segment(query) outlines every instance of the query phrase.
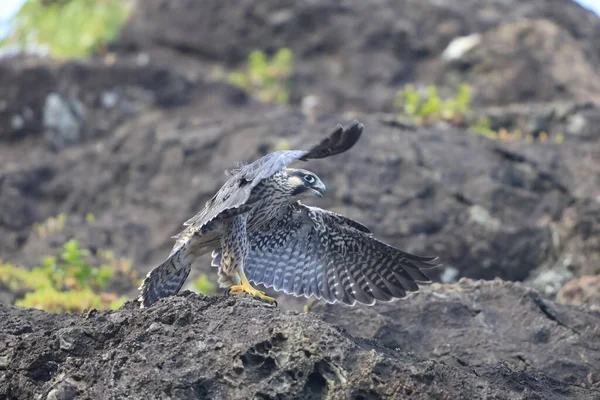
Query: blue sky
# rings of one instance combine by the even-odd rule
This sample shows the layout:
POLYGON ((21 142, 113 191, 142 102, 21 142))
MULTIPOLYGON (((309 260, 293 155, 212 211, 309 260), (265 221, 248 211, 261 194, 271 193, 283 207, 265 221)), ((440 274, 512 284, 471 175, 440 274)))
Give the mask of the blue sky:
POLYGON ((600 0, 576 0, 577 2, 585 7, 594 11, 598 14, 600 15, 600 0))
POLYGON ((0 0, 0 39, 6 35, 7 27, 7 20, 18 11, 21 6, 26 0, 0 0))
POLYGON ((23 0, 2 0, 0 3, 0 20, 6 20, 16 12, 25 1, 23 0))

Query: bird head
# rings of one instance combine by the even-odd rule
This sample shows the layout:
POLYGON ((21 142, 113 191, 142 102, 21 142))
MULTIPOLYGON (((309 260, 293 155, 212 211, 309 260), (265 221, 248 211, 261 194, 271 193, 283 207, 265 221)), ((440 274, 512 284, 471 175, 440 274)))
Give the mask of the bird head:
POLYGON ((309 171, 301 169, 287 169, 286 178, 286 185, 291 192, 291 194, 297 198, 302 198, 314 196, 323 197, 326 190, 326 187, 317 175, 309 171))

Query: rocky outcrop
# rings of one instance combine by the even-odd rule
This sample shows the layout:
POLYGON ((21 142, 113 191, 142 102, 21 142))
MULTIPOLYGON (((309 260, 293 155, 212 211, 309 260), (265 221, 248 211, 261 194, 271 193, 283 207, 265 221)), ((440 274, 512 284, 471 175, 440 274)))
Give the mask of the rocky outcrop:
POLYGON ((85 139, 102 137, 132 116, 153 106, 169 107, 188 103, 193 86, 190 82, 168 69, 150 66, 140 62, 117 62, 111 59, 60 62, 47 59, 31 57, 12 57, 0 59, 0 84, 4 89, 0 94, 0 142, 12 142, 24 140, 28 137, 45 137, 49 146, 57 150, 85 139))
POLYGON ((600 310, 600 275, 589 276, 589 275, 568 281, 557 294, 557 302, 564 304, 586 305, 595 310, 600 310))
MULTIPOLYGON (((465 131, 443 125, 410 129, 386 125, 376 118, 364 116, 365 134, 355 149, 334 159, 311 163, 308 167, 318 173, 330 189, 328 195, 315 204, 341 212, 367 224, 378 237, 413 252, 439 255, 447 269, 432 272, 434 276, 450 282, 462 276, 524 280, 531 270, 545 263, 553 263, 560 251, 553 240, 554 229, 551 223, 559 219, 563 209, 573 201, 567 178, 570 173, 563 161, 547 157, 558 149, 530 146, 541 158, 537 162, 510 145, 488 141, 465 131)), ((45 159, 18 163, 21 172, 4 168, 6 191, 23 200, 10 203, 30 209, 30 223, 61 211, 75 216, 93 212, 97 221, 88 227, 83 219, 72 218, 65 230, 65 236, 75 235, 82 244, 95 248, 109 247, 150 267, 164 256, 172 245, 170 237, 181 229, 181 223, 199 210, 225 180, 224 171, 232 167, 235 161, 249 161, 279 146, 306 147, 334 127, 342 118, 333 116, 311 125, 303 116, 284 109, 269 110, 264 106, 246 106, 225 120, 222 114, 199 116, 196 105, 169 110, 168 115, 159 109, 130 120, 100 145, 86 145, 63 150, 60 155, 48 154, 45 159), (24 174, 28 169, 46 171, 41 180, 38 174, 24 174)), ((21 246, 12 245, 31 264, 48 251, 47 241, 19 229, 28 226, 25 222, 12 232, 28 235, 21 246)))
POLYGON ((542 372, 559 379, 581 385, 600 385, 600 375, 596 366, 600 363, 600 313, 583 307, 560 305, 544 299, 536 292, 521 285, 498 280, 490 281, 477 281, 463 280, 453 285, 434 285, 406 300, 373 307, 350 308, 333 305, 318 305, 313 308, 314 312, 323 313, 326 321, 345 328, 353 335, 374 339, 388 348, 409 349, 418 356, 443 362, 448 365, 476 367, 501 362, 520 370, 542 372))
POLYGON ((148 54, 154 60, 168 64, 176 57, 187 72, 193 64, 225 63, 232 66, 239 65, 254 48, 272 52, 282 47, 290 47, 296 56, 293 99, 298 104, 305 95, 318 95, 322 114, 349 109, 372 111, 392 110, 395 94, 405 83, 434 81, 443 86, 454 86, 464 80, 475 83, 479 99, 487 104, 557 100, 582 100, 600 97, 596 71, 600 65, 600 21, 594 14, 572 1, 496 0, 483 2, 475 0, 454 1, 390 0, 373 2, 353 1, 262 1, 259 7, 252 1, 231 1, 213 0, 195 4, 182 1, 150 0, 138 8, 113 47, 116 51, 148 54), (452 40, 472 34, 483 34, 482 42, 461 60, 449 62, 440 58, 452 40))
MULTIPOLYGON (((1 58, 0 65, 0 254, 2 260, 31 266, 73 237, 89 250, 108 249, 133 260, 137 272, 145 273, 167 255, 183 221, 199 211, 225 180, 224 171, 278 148, 306 148, 338 124, 358 118, 366 125, 362 139, 349 153, 305 165, 321 177, 329 189, 327 196, 312 203, 353 217, 368 226, 377 237, 413 253, 439 255, 442 267, 428 271, 435 282, 452 283, 463 277, 524 281, 524 285, 498 281, 434 285, 405 300, 369 308, 314 304, 308 314, 295 313, 305 301, 282 296, 277 310, 250 299, 196 296, 189 293, 164 300, 143 311, 131 303, 114 312, 91 311, 81 316, 49 314, 0 304, 0 399, 128 398, 299 398, 364 399, 395 398, 599 399, 600 327, 597 290, 600 261, 599 108, 600 19, 573 2, 528 0, 456 1, 246 1, 212 0, 201 2, 145 0, 105 56, 66 62, 30 57, 1 58), (380 113, 391 111, 396 93, 407 82, 436 83, 443 97, 465 79, 474 87, 474 106, 491 121, 492 128, 521 132, 521 140, 490 140, 462 127, 441 123, 423 126, 380 113), (290 106, 260 105, 243 92, 215 79, 241 64, 252 49, 272 52, 287 45, 295 55, 290 106), (63 229, 40 235, 32 226, 60 213, 68 215, 63 229), (308 118, 299 107, 308 96, 316 111, 308 118)), ((0 301, 10 303, 19 295, 0 283, 0 301)), ((204 257, 193 272, 214 272, 204 257)))
MULTIPOLYGON (((548 57, 563 54, 529 42, 526 35, 514 35, 520 29, 536 38, 547 30, 554 32, 557 49, 584 51, 582 62, 596 66, 598 21, 576 4, 558 2, 542 7, 535 2, 471 4, 472 8, 441 2, 380 2, 375 6, 355 2, 342 6, 334 2, 242 3, 230 8, 226 2, 205 3, 202 9, 154 0, 137 9, 108 56, 84 61, 59 62, 35 58, 1 59, 0 128, 0 181, 0 252, 6 260, 31 265, 72 236, 91 249, 110 248, 133 261, 143 273, 165 257, 182 222, 198 211, 225 179, 223 172, 239 161, 249 161, 278 147, 307 147, 338 123, 357 117, 366 122, 365 136, 350 154, 308 165, 328 183, 328 197, 315 203, 346 214, 367 224, 380 238, 414 252, 439 255, 445 267, 431 274, 436 281, 453 282, 462 276, 526 281, 551 298, 568 279, 585 274, 597 274, 600 249, 595 240, 598 184, 596 180, 599 108, 589 101, 486 107, 494 128, 518 129, 534 136, 550 131, 550 143, 494 142, 444 123, 428 127, 398 123, 392 118, 362 111, 387 109, 381 102, 372 102, 372 94, 387 96, 405 80, 436 78, 435 70, 426 66, 439 58, 453 37, 481 31, 482 39, 465 57, 493 51, 495 40, 517 39, 541 69, 548 57), (262 47, 270 51, 286 43, 297 54, 297 90, 320 88, 343 99, 326 101, 334 112, 313 122, 294 108, 257 105, 242 92, 224 83, 210 83, 207 62, 238 64, 260 36, 268 39, 262 47), (41 239, 31 226, 61 212, 69 214, 65 230, 41 239), (386 69, 403 78, 390 78, 372 68, 385 58, 394 61, 386 69), (321 63, 343 62, 344 72, 335 79, 321 63), (401 62, 424 76, 399 74, 401 62), (340 104, 353 104, 354 113, 339 113, 340 104), (94 224, 85 223, 87 212, 96 216, 94 224), (308 37, 293 33, 302 29, 312 32, 308 37), (161 59, 162 50, 170 52, 168 59, 161 59), (313 81, 302 81, 308 73, 313 81), (327 89, 338 84, 340 91, 327 89), (195 29, 186 28, 193 20, 195 29)), ((565 100, 594 87, 575 80, 564 84, 572 90, 565 100)), ((555 97, 535 88, 532 98, 507 100, 547 100, 555 97)), ((520 69, 529 70, 528 57, 522 57, 520 69)), ((496 72, 511 65, 493 63, 496 72)), ((209 271, 207 259, 199 262, 209 271)), ((510 87, 524 87, 516 80, 510 87)), ((556 70, 543 69, 552 77, 556 70)))
MULTIPOLYGON (((90 312, 81 316, 49 314, 0 304, 0 396, 11 399, 40 398, 58 399, 161 398, 195 399, 200 398, 223 399, 237 398, 358 399, 403 398, 427 399, 436 398, 558 399, 563 398, 592 399, 600 397, 600 391, 594 388, 597 370, 591 374, 591 382, 578 379, 584 369, 593 369, 599 352, 590 342, 582 355, 578 335, 564 327, 543 331, 544 327, 533 327, 531 347, 514 348, 528 354, 522 359, 547 358, 547 343, 553 341, 563 328, 563 341, 575 343, 572 351, 586 358, 574 357, 570 369, 577 384, 568 383, 551 376, 556 370, 525 363, 512 366, 497 360, 509 355, 502 346, 489 346, 487 357, 479 362, 466 358, 460 363, 417 355, 424 343, 437 341, 442 354, 448 343, 462 340, 466 349, 470 341, 476 353, 479 344, 469 336, 487 328, 488 336, 503 341, 492 329, 511 330, 500 326, 502 322, 512 321, 512 327, 524 332, 527 322, 540 322, 537 307, 525 307, 520 315, 498 304, 492 319, 483 303, 479 318, 467 305, 449 307, 433 301, 423 310, 417 298, 407 299, 404 304, 432 323, 419 335, 395 349, 389 341, 363 339, 322 321, 317 315, 280 311, 253 299, 197 296, 188 292, 159 302, 151 308, 142 310, 130 302, 116 312, 90 312), (473 320, 459 336, 457 330, 467 319, 473 320)), ((484 296, 495 296, 493 286, 484 285, 476 289, 484 296)), ((463 290, 454 294, 468 303, 473 294, 463 290)), ((377 324, 382 317, 362 320, 364 325, 377 324)), ((455 289, 450 288, 439 291, 440 300, 455 289)), ((599 315, 581 313, 581 318, 599 319, 599 315)), ((359 316, 345 309, 341 317, 359 316)), ((544 306, 553 311, 556 305, 548 303, 544 306)), ((403 322, 409 324, 411 316, 403 316, 403 322)), ((519 289, 508 285, 505 292, 519 289)), ((574 321, 561 319, 566 325, 574 321)))
POLYGON ((445 66, 441 80, 457 80, 469 82, 474 86, 478 103, 502 105, 521 102, 563 101, 567 99, 582 101, 600 101, 600 76, 596 71, 598 58, 598 54, 591 60, 586 56, 585 47, 568 31, 555 22, 545 19, 521 19, 514 22, 507 22, 483 34, 480 42, 471 49, 445 66))
MULTIPOLYGON (((0 92, 0 104, 6 105, 0 112, 0 191, 0 252, 5 260, 25 261, 29 264, 38 262, 40 254, 49 248, 43 243, 36 244, 40 249, 25 260, 13 257, 14 252, 22 247, 31 233, 33 224, 62 212, 72 213, 65 235, 71 234, 71 227, 85 225, 84 214, 73 215, 77 207, 96 213, 85 205, 64 204, 65 199, 73 194, 72 187, 83 182, 93 183, 93 193, 80 186, 78 200, 84 197, 93 202, 100 200, 107 207, 118 204, 107 198, 106 184, 114 187, 122 170, 109 160, 112 153, 105 147, 110 141, 116 146, 115 137, 125 122, 139 118, 155 110, 168 111, 193 102, 196 112, 207 113, 229 107, 235 108, 249 103, 247 95, 241 91, 228 85, 215 83, 193 82, 167 69, 138 64, 129 60, 118 60, 106 65, 103 60, 71 61, 60 63, 51 60, 26 57, 0 60, 0 84, 5 89, 0 92), (99 154, 108 164, 88 169, 88 157, 94 158, 93 154, 99 154), (72 175, 68 178, 62 172, 71 170, 72 175)), ((47 239, 56 244, 62 236, 47 239)), ((34 235, 31 240, 45 240, 34 235)), ((103 236, 101 231, 92 235, 103 236)))
MULTIPOLYGON (((307 167, 317 172, 330 188, 327 197, 314 203, 351 216, 368 225, 378 237, 413 252, 439 255, 445 267, 431 272, 434 279, 453 282, 462 276, 489 279, 525 280, 532 277, 532 270, 544 271, 559 264, 571 271, 553 276, 547 295, 554 295, 575 273, 596 274, 594 260, 600 253, 589 233, 596 221, 588 216, 593 205, 576 200, 597 189, 592 175, 578 173, 598 167, 593 158, 579 156, 595 147, 592 142, 567 135, 563 144, 516 143, 491 141, 461 129, 442 124, 431 126, 403 126, 383 117, 358 115, 366 127, 364 136, 351 152, 328 160, 311 163, 307 167)), ((190 83, 182 94, 173 94, 174 98, 189 98, 189 104, 152 105, 127 117, 116 130, 83 139, 57 152, 42 136, 25 136, 0 151, 8 162, 0 165, 0 247, 7 260, 33 265, 71 236, 92 249, 108 248, 134 260, 140 272, 147 270, 164 258, 172 244, 170 237, 180 231, 182 222, 197 212, 225 180, 224 171, 233 167, 236 161, 250 161, 274 149, 284 147, 305 147, 351 116, 333 115, 313 123, 296 111, 256 104, 231 86, 200 81, 190 83), (32 225, 60 212, 69 214, 65 230, 43 238, 31 230, 32 225), (85 214, 95 214, 95 223, 86 223, 85 214)), ((78 80, 78 87, 90 87, 88 96, 82 88, 80 99, 100 99, 113 89, 82 80, 78 80)), ((120 76, 122 68, 107 66, 102 74, 92 74, 84 64, 62 67, 79 71, 80 77, 120 76)), ((574 106, 552 124, 556 124, 581 110, 574 106)), ((210 271, 207 259, 199 261, 199 270, 210 271)), ((44 68, 45 61, 38 61, 36 71, 44 68)), ((95 112, 90 104, 87 115, 95 112)))

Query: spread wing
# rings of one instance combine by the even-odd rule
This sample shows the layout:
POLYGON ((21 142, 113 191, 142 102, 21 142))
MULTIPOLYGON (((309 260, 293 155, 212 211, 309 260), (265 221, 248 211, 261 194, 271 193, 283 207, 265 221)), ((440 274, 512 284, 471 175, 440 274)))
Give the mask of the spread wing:
POLYGON ((250 164, 242 166, 207 203, 204 209, 186 222, 185 226, 194 225, 198 230, 222 213, 231 210, 240 208, 239 212, 244 212, 243 205, 247 202, 253 188, 263 180, 270 177, 294 161, 323 158, 341 153, 351 148, 358 140, 365 125, 355 120, 347 129, 340 124, 332 133, 318 144, 308 151, 300 150, 287 150, 277 151, 266 155, 250 164))
MULTIPOLYGON (((298 296, 322 298, 331 303, 337 302, 352 305, 356 302, 371 305, 378 301, 390 301, 395 298, 405 297, 407 292, 418 291, 418 283, 430 282, 428 278, 420 269, 436 266, 434 257, 421 257, 401 251, 374 238, 368 229, 354 220, 319 208, 306 206, 298 202, 291 206, 285 216, 251 237, 251 251, 244 265, 245 274, 251 282, 298 296)), ((215 265, 220 255, 218 249, 213 255, 215 265)))

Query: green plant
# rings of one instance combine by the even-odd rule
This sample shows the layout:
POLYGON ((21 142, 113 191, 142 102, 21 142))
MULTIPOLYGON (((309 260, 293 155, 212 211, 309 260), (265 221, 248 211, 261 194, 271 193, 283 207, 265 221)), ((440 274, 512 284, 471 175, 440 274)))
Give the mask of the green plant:
MULTIPOLYGON (((520 141, 524 138, 528 142, 533 143, 534 141, 543 144, 551 141, 547 132, 540 132, 536 139, 531 135, 522 136, 520 129, 508 130, 504 128, 493 130, 491 121, 488 117, 480 115, 471 108, 472 94, 470 86, 466 84, 460 84, 453 96, 445 100, 441 98, 436 87, 432 85, 428 86, 425 93, 419 92, 414 84, 409 84, 396 95, 395 106, 401 109, 404 114, 409 116, 419 123, 432 123, 444 121, 454 124, 468 127, 470 131, 492 140, 498 140, 510 142, 520 141)), ((564 140, 564 136, 561 132, 553 136, 554 143, 561 144, 564 140)))
POLYGON ((137 285, 138 281, 137 276, 128 261, 116 258, 109 252, 98 251, 98 256, 102 261, 102 265, 94 267, 87 261, 90 255, 88 249, 81 249, 76 240, 71 240, 65 243, 58 256, 47 256, 42 259, 42 265, 31 269, 27 269, 9 264, 0 263, 0 280, 12 291, 22 291, 26 292, 23 298, 16 300, 16 305, 41 309, 52 312, 79 312, 85 309, 93 308, 102 309, 112 309, 117 308, 125 302, 127 298, 105 291, 111 282, 125 281, 132 285, 137 285))
POLYGON ((52 55, 65 57, 84 56, 98 49, 115 36, 127 17, 129 10, 129 2, 125 0, 63 0, 59 1, 37 0, 28 0, 10 22, 10 29, 9 34, 2 44, 18 44, 23 50, 33 46, 45 46, 52 55))
POLYGON ((34 229, 40 237, 45 238, 49 235, 54 233, 63 231, 68 218, 65 213, 61 213, 54 217, 50 217, 43 222, 38 224, 34 224, 34 229))
POLYGON ((205 295, 215 294, 216 288, 215 284, 211 282, 206 274, 201 275, 195 279, 193 286, 196 291, 205 295))
POLYGON ((395 104, 397 108, 401 108, 405 114, 413 118, 418 122, 425 123, 432 123, 440 121, 447 121, 455 123, 462 123, 472 114, 471 105, 472 98, 470 86, 463 84, 458 87, 454 96, 445 100, 440 97, 436 86, 432 85, 428 86, 425 94, 421 94, 414 85, 410 84, 397 93, 395 104))
POLYGON ((419 115, 425 119, 428 120, 444 119, 444 108, 445 104, 439 96, 436 86, 430 85, 427 89, 427 95, 421 105, 419 111, 419 115))
MULTIPOLYGON (((490 118, 484 117, 479 117, 476 124, 471 127, 471 130, 477 134, 492 140, 498 140, 506 142, 518 142, 524 139, 528 143, 532 143, 536 142, 542 144, 550 143, 551 139, 547 132, 540 132, 536 139, 531 133, 524 136, 519 129, 509 130, 505 128, 501 128, 496 131, 492 129, 490 118)), ((564 135, 560 132, 552 136, 552 141, 557 144, 560 144, 564 142, 564 135)))
POLYGON ((248 57, 247 64, 241 71, 231 72, 228 76, 228 81, 256 97, 261 101, 268 103, 286 104, 289 100, 290 86, 290 79, 293 68, 293 53, 288 48, 283 48, 278 50, 270 60, 264 52, 260 51, 252 51, 248 57))
POLYGON ((413 84, 406 85, 404 90, 398 92, 396 96, 396 107, 402 107, 405 114, 412 116, 418 116, 421 103, 421 96, 413 84))
POLYGON ((443 117, 446 119, 452 120, 464 118, 473 112, 471 108, 472 96, 472 91, 470 86, 466 84, 461 84, 457 89, 455 96, 445 101, 444 112, 447 114, 443 117))
POLYGON ((490 120, 487 116, 478 118, 476 123, 472 126, 472 130, 479 135, 487 137, 491 139, 497 139, 497 133, 492 129, 490 120))

